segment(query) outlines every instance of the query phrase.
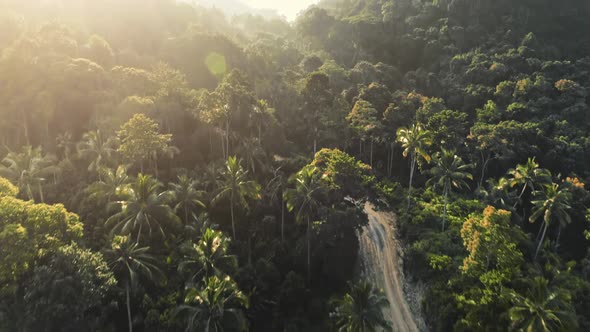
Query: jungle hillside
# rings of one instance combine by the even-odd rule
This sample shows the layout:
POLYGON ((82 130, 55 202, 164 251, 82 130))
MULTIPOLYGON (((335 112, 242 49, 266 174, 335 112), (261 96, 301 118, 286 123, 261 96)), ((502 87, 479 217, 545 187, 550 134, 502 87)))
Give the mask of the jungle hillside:
POLYGON ((590 19, 590 2, 581 0, 321 0, 288 19, 272 10, 254 10, 240 1, 111 0, 0 0, 0 332, 154 331, 254 332, 491 331, 590 331, 590 19))

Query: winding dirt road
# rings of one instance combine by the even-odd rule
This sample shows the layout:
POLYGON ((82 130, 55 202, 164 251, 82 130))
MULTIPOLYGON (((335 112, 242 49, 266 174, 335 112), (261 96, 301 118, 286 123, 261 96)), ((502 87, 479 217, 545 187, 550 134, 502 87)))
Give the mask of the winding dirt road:
POLYGON ((376 211, 374 206, 367 202, 365 206, 365 212, 368 216, 370 222, 359 235, 360 247, 360 253, 362 277, 369 280, 383 290, 390 304, 389 308, 384 310, 384 317, 392 323, 393 331, 400 332, 419 332, 418 325, 404 295, 403 276, 399 267, 398 245, 392 223, 395 217, 392 213, 381 211, 376 211))

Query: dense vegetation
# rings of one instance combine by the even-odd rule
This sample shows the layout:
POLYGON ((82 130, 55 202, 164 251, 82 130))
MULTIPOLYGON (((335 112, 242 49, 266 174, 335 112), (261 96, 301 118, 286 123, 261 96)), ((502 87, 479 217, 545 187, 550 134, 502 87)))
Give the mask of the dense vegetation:
POLYGON ((361 203, 368 199, 398 212, 400 234, 406 246, 405 266, 407 278, 424 289, 421 311, 433 331, 590 331, 590 195, 585 186, 590 182, 590 21, 590 4, 581 0, 435 0, 326 0, 300 14, 294 24, 245 14, 227 19, 221 12, 170 0, 0 0, 0 331, 173 331, 186 329, 200 331, 364 331, 392 327, 379 312, 387 303, 372 285, 355 279, 358 248, 357 231, 368 222, 361 203))

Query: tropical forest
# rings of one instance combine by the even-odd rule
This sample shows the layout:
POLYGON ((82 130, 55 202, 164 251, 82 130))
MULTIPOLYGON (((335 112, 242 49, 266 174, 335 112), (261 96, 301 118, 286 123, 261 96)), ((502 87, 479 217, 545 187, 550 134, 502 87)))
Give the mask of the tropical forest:
POLYGON ((567 332, 590 330, 590 0, 0 0, 0 332, 149 332, 172 331, 221 332, 359 332, 478 331, 567 332))

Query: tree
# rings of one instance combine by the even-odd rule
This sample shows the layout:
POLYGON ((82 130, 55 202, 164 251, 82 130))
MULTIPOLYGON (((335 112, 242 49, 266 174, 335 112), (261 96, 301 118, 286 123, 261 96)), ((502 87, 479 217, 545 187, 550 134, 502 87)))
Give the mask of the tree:
POLYGON ((15 197, 17 196, 19 192, 18 188, 11 183, 11 182, 4 178, 0 177, 0 197, 5 196, 11 197, 15 197))
POLYGON ((49 257, 61 247, 82 239, 83 231, 83 226, 77 215, 69 212, 60 204, 56 205, 36 204, 32 201, 24 201, 13 197, 14 187, 7 193, 0 193, 0 249, 3 254, 0 257, 0 283, 1 287, 0 294, 15 294, 22 285, 23 279, 32 272, 34 268, 43 257, 49 257))
POLYGON ((103 133, 99 130, 91 131, 84 134, 82 140, 77 146, 79 155, 83 158, 90 161, 88 168, 88 171, 97 172, 100 180, 100 170, 103 166, 103 164, 107 163, 116 151, 116 146, 117 142, 115 138, 111 137, 105 138, 103 133))
POLYGON ((214 275, 222 277, 236 270, 237 266, 237 260, 235 256, 228 253, 231 240, 220 231, 207 228, 202 235, 198 242, 186 248, 186 252, 182 261, 178 267, 179 271, 184 272, 190 272, 192 275, 190 281, 196 281, 198 276, 207 278, 214 275))
POLYGON ((221 278, 217 276, 212 276, 204 280, 202 288, 192 287, 188 288, 184 300, 184 304, 178 307, 177 313, 186 316, 187 331, 207 331, 220 332, 225 330, 238 331, 247 331, 247 322, 243 313, 243 309, 248 308, 249 304, 247 296, 239 290, 237 284, 228 276, 221 278))
POLYGON ((130 294, 131 290, 135 289, 139 282, 139 276, 142 275, 146 277, 150 280, 154 280, 157 275, 161 275, 162 273, 157 266, 157 260, 149 253, 150 247, 140 247, 138 243, 132 243, 128 237, 120 236, 116 236, 113 240, 111 248, 105 250, 105 255, 109 260, 109 265, 117 277, 118 281, 123 283, 125 288, 126 301, 128 321, 129 332, 133 332, 133 324, 131 310, 131 303, 130 294))
POLYGON ((297 222, 302 223, 306 222, 307 226, 307 270, 308 280, 311 280, 311 222, 317 213, 321 203, 320 202, 323 190, 324 189, 319 177, 319 173, 316 167, 307 166, 291 177, 290 182, 295 187, 286 189, 284 193, 284 198, 287 204, 287 207, 290 212, 296 211, 295 215, 297 222))
POLYGON ((545 332, 575 330, 577 326, 576 316, 572 306, 570 294, 565 290, 550 286, 548 280, 542 277, 535 277, 531 282, 524 295, 512 290, 508 291, 513 306, 508 313, 514 330, 525 331, 541 331, 545 332))
POLYGON ((285 207, 284 192, 286 185, 286 179, 284 174, 281 170, 281 166, 273 170, 273 178, 269 181, 265 187, 268 196, 268 200, 274 204, 280 204, 281 216, 281 241, 284 242, 285 236, 284 232, 285 220, 285 207))
POLYGON ((60 172, 60 168, 55 165, 55 157, 48 155, 44 155, 40 147, 36 148, 29 146, 24 146, 21 153, 11 152, 2 160, 0 167, 0 175, 5 177, 17 185, 21 194, 25 194, 28 199, 34 200, 33 188, 37 188, 40 201, 44 202, 43 184, 49 176, 55 177, 60 172))
POLYGON ((262 147, 260 142, 256 139, 243 139, 242 142, 238 148, 237 154, 245 161, 247 166, 254 176, 256 174, 257 164, 259 170, 264 171, 266 164, 267 155, 265 151, 262 147))
POLYGON ((138 174, 135 181, 121 189, 122 200, 118 202, 122 210, 110 217, 107 221, 107 225, 115 223, 112 232, 119 234, 126 235, 136 232, 136 243, 140 243, 141 234, 147 229, 150 237, 154 229, 160 233, 163 239, 167 237, 164 228, 166 223, 175 224, 178 220, 172 209, 168 204, 171 200, 170 193, 166 191, 161 191, 162 184, 148 175, 138 174))
POLYGON ((256 103, 251 87, 243 73, 235 68, 230 74, 226 75, 214 92, 204 94, 200 101, 199 107, 201 118, 206 122, 215 125, 224 132, 222 139, 222 149, 224 158, 229 158, 230 154, 230 133, 235 122, 246 121, 256 103))
POLYGON ((453 188, 461 189, 464 188, 469 188, 469 186, 465 180, 468 179, 472 180, 473 176, 467 171, 473 166, 469 164, 465 164, 463 160, 455 154, 455 151, 442 150, 442 152, 437 153, 433 159, 435 165, 429 172, 432 177, 428 182, 428 184, 434 183, 435 187, 438 186, 442 188, 444 200, 444 206, 442 230, 444 231, 447 214, 448 197, 451 193, 453 188))
POLYGON ((135 114, 129 121, 122 125, 120 131, 117 133, 121 143, 117 151, 120 152, 125 159, 130 162, 139 162, 141 171, 143 174, 144 166, 144 162, 155 156, 159 152, 164 152, 173 138, 171 134, 159 134, 159 127, 157 123, 143 114, 135 114))
POLYGON ((188 176, 186 175, 180 175, 176 183, 169 183, 173 197, 173 201, 176 202, 174 210, 177 214, 182 211, 183 212, 185 225, 189 223, 189 211, 192 216, 196 208, 204 208, 205 206, 201 199, 205 193, 196 189, 197 182, 188 176))
POLYGON ((257 138, 259 143, 262 144, 262 134, 263 128, 266 129, 276 121, 274 116, 275 110, 269 106, 266 100, 259 100, 253 108, 249 118, 250 126, 255 128, 257 132, 257 138))
POLYGON ((247 171, 244 171, 241 165, 241 160, 238 160, 235 156, 227 158, 226 167, 222 173, 217 194, 213 200, 213 204, 224 198, 229 198, 230 202, 230 208, 232 228, 233 240, 236 240, 235 215, 234 209, 236 204, 242 207, 248 207, 247 197, 248 198, 260 199, 261 186, 255 182, 247 179, 247 171))
POLYGON ((539 168, 539 164, 536 162, 534 156, 533 158, 529 158, 525 164, 519 164, 515 169, 511 169, 507 172, 510 176, 507 183, 512 187, 522 187, 518 198, 513 207, 515 208, 521 200, 527 189, 529 189, 533 192, 536 190, 535 185, 539 184, 543 185, 551 182, 551 175, 549 171, 545 169, 539 168))
POLYGON ((354 107, 347 117, 351 127, 356 131, 359 137, 359 142, 361 146, 359 157, 362 157, 362 142, 366 140, 370 140, 370 165, 373 166, 373 145, 382 128, 382 125, 378 118, 378 111, 374 108, 372 104, 364 100, 361 99, 356 102, 354 107))
POLYGON ((336 306, 335 310, 329 314, 333 320, 338 331, 343 332, 370 332, 377 331, 380 329, 389 330, 393 327, 383 316, 383 310, 390 305, 383 294, 376 289, 368 282, 362 281, 356 284, 349 284, 349 291, 340 299, 335 302, 336 306))
POLYGON ((552 184, 544 186, 544 190, 535 192, 536 200, 532 201, 533 207, 532 213, 529 220, 532 224, 542 216, 543 216, 542 223, 543 223, 540 229, 540 239, 538 236, 538 243, 534 257, 536 259, 545 238, 547 229, 555 218, 559 224, 560 229, 557 240, 558 244, 562 225, 571 223, 571 218, 568 211, 571 207, 569 206, 571 199, 571 193, 567 188, 563 188, 553 182, 552 184))
POLYGON ((97 202, 101 205, 106 205, 112 202, 118 195, 123 193, 123 189, 129 184, 130 179, 128 175, 126 166, 120 164, 116 170, 112 169, 99 169, 100 180, 89 185, 85 190, 89 199, 97 202))
POLYGON ((56 252, 49 256, 46 262, 35 267, 32 278, 27 284, 26 291, 24 295, 26 311, 30 317, 28 328, 32 330, 45 330, 49 331, 90 329, 99 317, 101 308, 108 293, 116 283, 115 278, 109 269, 101 254, 84 249, 75 244, 58 247, 56 252))
POLYGON ((409 181, 408 204, 408 210, 411 203, 411 195, 412 185, 415 169, 419 158, 422 158, 428 162, 430 162, 431 158, 429 154, 427 153, 426 148, 432 144, 432 136, 430 132, 422 127, 422 125, 418 123, 409 128, 403 127, 398 129, 396 134, 397 138, 397 142, 401 144, 403 149, 403 156, 407 158, 409 155, 410 159, 410 176, 409 181))
POLYGON ((319 72, 313 72, 307 77, 302 94, 304 100, 306 112, 305 111, 306 122, 311 133, 310 135, 313 141, 313 152, 314 154, 318 151, 318 146, 319 133, 322 123, 321 119, 322 115, 328 111, 332 104, 333 98, 329 85, 329 78, 326 74, 319 72))

